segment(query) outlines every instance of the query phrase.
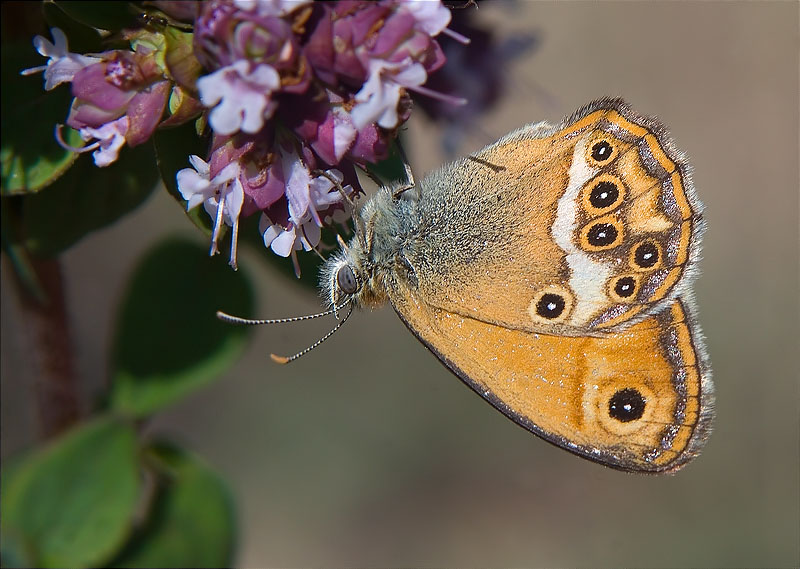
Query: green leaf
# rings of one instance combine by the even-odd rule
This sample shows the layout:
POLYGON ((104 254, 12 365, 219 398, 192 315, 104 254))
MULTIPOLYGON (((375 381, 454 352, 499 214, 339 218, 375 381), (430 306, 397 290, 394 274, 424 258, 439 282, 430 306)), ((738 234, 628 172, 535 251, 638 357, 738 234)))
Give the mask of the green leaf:
POLYGON ((96 28, 82 23, 74 19, 61 9, 61 2, 44 1, 41 5, 41 11, 48 28, 58 27, 65 33, 68 43, 68 50, 73 53, 85 54, 102 52, 109 47, 104 44, 103 38, 96 28))
POLYGON ((3 566, 85 567, 100 564, 118 550, 129 534, 139 492, 136 436, 132 425, 109 418, 103 418, 79 426, 45 447, 26 456, 9 471, 4 470, 2 480, 2 548, 3 566))
POLYGON ((221 256, 209 258, 207 249, 181 239, 170 239, 160 244, 146 256, 134 274, 123 302, 117 326, 112 363, 112 389, 111 404, 114 409, 135 416, 147 415, 169 404, 216 378, 235 361, 244 347, 245 329, 219 321, 214 315, 218 309, 238 315, 249 315, 253 309, 253 292, 245 276, 230 269, 221 256))
MULTIPOLYGON (((178 190, 176 178, 177 172, 182 169, 191 167, 189 160, 191 154, 197 155, 204 159, 208 152, 208 137, 202 138, 198 135, 193 121, 179 126, 156 131, 154 138, 158 167, 163 182, 169 193, 180 205, 185 211, 186 203, 178 190)), ((199 206, 185 213, 190 220, 210 238, 212 231, 212 224, 210 218, 203 207, 199 206)))
POLYGON ((60 179, 45 190, 34 195, 4 199, 21 200, 21 232, 11 238, 15 241, 22 244, 34 254, 41 256, 53 256, 66 249, 92 231, 110 224, 142 204, 155 188, 158 180, 153 150, 149 143, 133 148, 123 148, 118 161, 105 168, 97 168, 89 156, 84 156, 60 179))
MULTIPOLYGON (((54 131, 56 124, 65 122, 69 111, 71 96, 68 86, 64 85, 45 93, 42 74, 23 77, 18 74, 21 70, 43 65, 47 60, 36 53, 31 42, 4 44, 0 56, 2 63, 0 75, 4 87, 0 107, 3 119, 0 123, 0 192, 3 196, 38 192, 62 176, 75 161, 78 155, 61 147, 56 141, 54 131)), ((79 148, 84 144, 77 132, 66 126, 62 132, 66 143, 79 148)))
POLYGON ((231 566, 234 547, 235 520, 233 504, 229 491, 221 479, 196 457, 171 445, 160 443, 150 448, 148 456, 152 461, 156 477, 157 490, 152 508, 143 527, 123 550, 120 556, 111 563, 112 567, 163 568, 176 567, 222 567, 231 566))

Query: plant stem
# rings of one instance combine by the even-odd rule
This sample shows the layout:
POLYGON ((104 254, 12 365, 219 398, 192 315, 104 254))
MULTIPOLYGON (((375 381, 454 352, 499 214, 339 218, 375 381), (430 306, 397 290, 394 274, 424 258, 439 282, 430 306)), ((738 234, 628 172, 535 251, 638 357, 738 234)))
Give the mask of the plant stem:
POLYGON ((35 291, 16 276, 15 281, 23 317, 23 325, 35 347, 39 376, 33 382, 41 433, 46 438, 52 438, 67 429, 78 421, 81 415, 79 389, 74 369, 74 362, 64 290, 64 279, 58 258, 40 259, 30 256, 25 260, 39 285, 35 291))

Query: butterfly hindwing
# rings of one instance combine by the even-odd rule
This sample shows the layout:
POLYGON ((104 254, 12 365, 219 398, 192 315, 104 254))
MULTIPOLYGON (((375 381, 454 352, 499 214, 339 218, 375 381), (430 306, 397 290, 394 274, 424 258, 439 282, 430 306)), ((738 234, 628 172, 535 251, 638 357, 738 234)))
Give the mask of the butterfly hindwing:
POLYGON ((448 312, 425 304, 408 291, 405 296, 392 298, 394 307, 407 326, 443 363, 486 400, 518 424, 557 445, 588 458, 619 469, 646 472, 675 471, 698 453, 704 442, 711 418, 712 396, 707 364, 699 340, 691 331, 683 301, 675 299, 666 310, 645 319, 618 334, 595 337, 557 337, 506 328, 448 312))

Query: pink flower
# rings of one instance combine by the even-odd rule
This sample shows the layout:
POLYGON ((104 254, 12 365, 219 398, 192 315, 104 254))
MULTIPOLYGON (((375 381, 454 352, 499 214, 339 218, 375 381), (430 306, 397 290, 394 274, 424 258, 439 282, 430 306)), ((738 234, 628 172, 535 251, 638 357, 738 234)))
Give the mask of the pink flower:
POLYGON ((76 73, 85 67, 100 62, 99 58, 72 53, 68 51, 67 39, 64 33, 60 28, 55 27, 50 30, 55 43, 52 43, 43 37, 37 35, 34 39, 34 46, 39 54, 50 59, 46 65, 22 70, 21 75, 29 75, 44 71, 45 83, 45 89, 49 91, 62 83, 72 81, 76 73))
MULTIPOLYGON (((384 159, 388 156, 391 139, 390 132, 382 129, 373 123, 358 131, 356 139, 354 143, 348 152, 348 158, 363 167, 367 163, 376 163, 384 159)), ((401 121, 405 121, 408 113, 403 111, 401 115, 401 121)), ((401 108, 403 107, 403 103, 401 99, 401 108)))
POLYGON ((249 215, 267 209, 285 196, 286 183, 280 159, 269 162, 270 155, 265 155, 257 150, 245 157, 242 166, 242 174, 240 178, 244 188, 246 198, 243 213, 249 215))
POLYGON ((327 217, 332 216, 344 199, 343 194, 352 195, 354 191, 351 185, 341 186, 345 178, 340 171, 333 169, 327 170, 324 175, 312 176, 307 164, 294 152, 282 152, 281 158, 282 168, 286 178, 286 201, 279 201, 266 211, 260 220, 259 227, 266 246, 271 248, 278 255, 286 257, 291 256, 295 265, 295 271, 299 276, 299 266, 294 252, 301 250, 309 251, 319 244, 322 227, 327 217))
POLYGON ((203 3, 200 16, 195 23, 194 44, 197 57, 210 72, 227 67, 241 60, 246 60, 254 66, 264 64, 271 66, 280 76, 280 91, 290 93, 305 93, 313 76, 300 46, 300 37, 295 27, 294 18, 298 21, 297 26, 300 30, 309 14, 309 10, 291 13, 304 3, 273 0, 229 3, 214 1, 203 3), (246 9, 238 9, 241 4, 246 9))
MULTIPOLYGON (((328 177, 322 175, 313 177, 308 166, 295 152, 281 152, 282 169, 286 177, 286 194, 288 201, 289 218, 297 223, 301 223, 312 219, 320 228, 323 223, 319 213, 342 200, 342 195, 328 177)), ((337 170, 327 170, 326 174, 341 184, 344 176, 337 170)), ((342 190, 346 193, 352 193, 352 187, 348 185, 342 190)))
MULTIPOLYGON (((136 146, 148 140, 161 120, 171 89, 171 83, 163 78, 159 69, 153 65, 146 55, 122 51, 110 52, 101 60, 78 71, 72 79, 72 92, 75 97, 66 122, 70 126, 78 130, 84 140, 99 139, 100 151, 94 153, 96 165, 106 166, 117 159, 120 147, 126 142, 131 146, 136 146)), ((77 149, 63 145, 71 151, 88 152, 93 146, 77 149)))
POLYGON ((130 124, 130 120, 126 115, 116 120, 107 123, 96 129, 89 127, 81 128, 79 131, 81 138, 85 141, 97 140, 92 144, 77 151, 86 152, 94 150, 93 156, 96 166, 100 167, 104 167, 109 165, 117 160, 120 149, 124 145, 130 124))
POLYGON ((286 125, 293 129, 296 134, 311 148, 322 161, 328 164, 337 164, 344 159, 356 140, 358 133, 350 115, 345 108, 344 99, 330 90, 306 97, 299 101, 297 105, 292 105, 283 116, 286 125))
POLYGON ((314 29, 304 48, 304 52, 316 75, 332 87, 354 87, 356 104, 351 111, 354 126, 358 132, 375 122, 383 129, 395 129, 401 121, 398 109, 405 90, 412 90, 426 95, 444 99, 450 104, 462 104, 464 100, 431 91, 422 87, 429 75, 444 63, 444 56, 434 36, 445 30, 450 20, 450 11, 437 0, 385 0, 380 2, 341 2, 323 5, 323 16, 317 19, 314 29))
POLYGON ((271 117, 276 105, 271 99, 272 92, 280 87, 280 77, 274 68, 266 64, 253 65, 245 60, 239 60, 231 65, 220 69, 212 74, 200 78, 197 82, 201 102, 207 107, 212 108, 209 118, 209 123, 216 133, 224 135, 232 134, 240 130, 247 133, 255 133, 263 128, 265 119, 271 117))
POLYGON ((63 32, 53 29, 54 44, 37 37, 35 44, 40 53, 50 58, 47 65, 24 72, 44 71, 47 88, 71 80, 74 99, 67 122, 89 145, 76 151, 92 151, 98 167, 115 161, 122 146, 145 143, 157 127, 182 124, 202 114, 214 135, 207 162, 195 155, 189 158, 192 167, 177 172, 177 186, 189 210, 202 205, 214 222, 210 254, 215 254, 225 224, 232 228, 230 264, 235 267, 239 219, 261 212, 264 243, 279 255, 294 257, 296 251, 317 248, 323 226, 349 211, 360 185, 354 168, 385 159, 397 128, 410 116, 411 91, 429 95, 453 105, 461 100, 425 89, 429 75, 443 64, 445 58, 435 36, 449 32, 450 12, 439 0, 398 0, 319 2, 308 0, 213 0, 184 3, 158 0, 144 3, 143 10, 152 15, 151 24, 123 30, 115 39, 129 41, 132 50, 115 49, 91 58, 68 53, 63 32), (150 12, 154 5, 168 14, 150 12), (169 17, 193 23, 187 26, 169 17))
MULTIPOLYGON (((263 215, 259 223, 259 229, 262 233, 264 244, 276 254, 283 257, 288 257, 298 250, 310 251, 318 245, 321 237, 321 232, 318 226, 309 220, 298 224, 291 220, 284 226, 277 224, 272 224, 267 215, 263 215)), ((300 271, 296 268, 296 274, 300 271)))
POLYGON ((238 177, 240 172, 239 164, 235 162, 230 163, 211 179, 210 165, 197 156, 192 154, 190 161, 193 167, 180 170, 177 174, 178 190, 187 202, 187 211, 201 204, 214 221, 210 255, 218 253, 218 242, 223 222, 233 227, 233 231, 229 264, 236 270, 237 267, 238 223, 244 200, 244 189, 238 177))
POLYGON ((310 4, 312 0, 233 0, 233 4, 241 10, 250 11, 257 11, 260 15, 267 16, 282 16, 287 14, 304 5, 310 4))
POLYGON ((424 67, 418 63, 414 63, 410 58, 400 63, 393 64, 377 59, 371 61, 369 77, 355 97, 358 104, 351 111, 354 125, 359 130, 374 122, 383 128, 392 129, 398 125, 398 105, 401 93, 401 88, 418 88, 427 80, 427 74, 424 67))
POLYGON ((435 36, 445 30, 450 22, 452 17, 450 10, 439 1, 423 0, 399 0, 399 6, 398 12, 412 15, 416 21, 417 27, 422 31, 431 36, 435 36))

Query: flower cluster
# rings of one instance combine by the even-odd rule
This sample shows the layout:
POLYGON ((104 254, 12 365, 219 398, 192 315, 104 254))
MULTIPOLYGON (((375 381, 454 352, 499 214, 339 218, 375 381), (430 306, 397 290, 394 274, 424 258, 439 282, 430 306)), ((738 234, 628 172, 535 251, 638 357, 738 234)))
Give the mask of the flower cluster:
POLYGON ((345 219, 360 188, 354 168, 384 160, 398 128, 410 115, 410 91, 456 103, 464 101, 423 87, 429 74, 442 66, 445 58, 435 36, 444 32, 466 43, 464 38, 447 29, 452 14, 437 0, 401 0, 318 2, 307 0, 213 0, 205 2, 151 2, 172 25, 148 26, 122 32, 132 49, 82 55, 68 52, 65 34, 53 28, 54 44, 38 36, 33 43, 41 55, 49 58, 47 65, 23 73, 44 72, 46 90, 70 81, 74 100, 66 124, 77 130, 88 145, 74 151, 91 152, 98 167, 113 163, 124 145, 135 146, 149 139, 157 127, 177 125, 196 118, 211 132, 209 155, 189 157, 190 167, 177 172, 177 186, 189 210, 202 204, 213 221, 212 254, 216 252, 224 225, 232 230, 231 265, 235 268, 239 219, 258 213, 264 244, 279 255, 295 258, 296 251, 313 249, 320 243, 320 230, 325 224, 345 219))

